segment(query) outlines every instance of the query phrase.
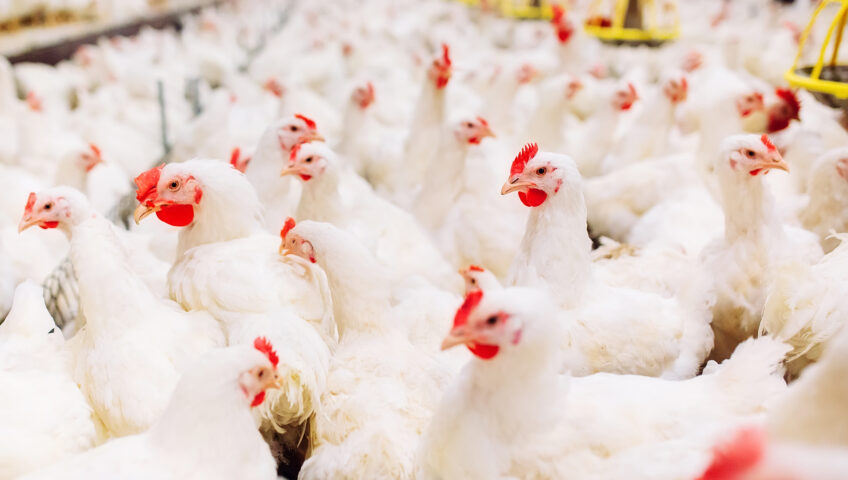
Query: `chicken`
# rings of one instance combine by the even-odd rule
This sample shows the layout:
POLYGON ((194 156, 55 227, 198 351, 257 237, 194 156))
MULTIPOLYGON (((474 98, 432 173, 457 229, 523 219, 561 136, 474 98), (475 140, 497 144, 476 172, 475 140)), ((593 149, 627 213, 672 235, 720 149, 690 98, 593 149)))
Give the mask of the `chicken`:
POLYGON ((442 344, 442 349, 464 344, 475 356, 447 390, 421 442, 419 456, 422 478, 566 478, 573 474, 589 479, 611 455, 638 447, 663 449, 662 443, 720 424, 732 424, 760 412, 768 398, 785 390, 779 364, 788 347, 768 338, 749 341, 729 360, 698 377, 683 381, 669 381, 645 377, 602 374, 570 379, 558 373, 562 354, 558 330, 562 325, 555 312, 557 307, 543 291, 524 287, 471 293, 456 313, 453 327, 442 344))
POLYGON ((265 232, 257 194, 243 174, 222 161, 196 159, 178 164, 170 164, 144 172, 136 178, 138 206, 134 215, 137 222, 152 213, 167 224, 181 227, 177 258, 168 275, 171 298, 186 309, 205 309, 221 323, 229 345, 248 344, 257 336, 265 335, 274 343, 281 359, 279 371, 287 383, 286 388, 272 392, 262 408, 263 431, 271 437, 276 432, 291 434, 281 439, 274 456, 283 461, 291 460, 289 455, 302 441, 301 433, 318 408, 320 396, 325 389, 330 350, 335 342, 335 327, 326 291, 310 264, 277 258, 276 237, 265 232))
POLYGON ((392 269, 398 278, 404 278, 410 275, 421 275, 435 284, 459 288, 459 278, 412 215, 376 194, 367 183, 350 170, 343 167, 340 160, 328 146, 320 141, 298 145, 291 153, 288 165, 282 171, 282 175, 296 175, 303 183, 303 190, 296 217, 330 223, 349 231, 370 250, 380 262, 392 269))
POLYGON ((65 350, 63 337, 45 308, 41 288, 32 281, 24 281, 16 287, 13 308, 0 326, 0 381, 4 386, 0 398, 0 478, 10 479, 50 463, 57 462, 93 447, 99 439, 96 418, 72 377, 70 359, 65 350))
POLYGON ((515 157, 508 180, 501 190, 502 195, 517 191, 523 205, 532 208, 519 251, 511 268, 507 283, 511 285, 528 286, 546 289, 555 297, 559 307, 571 311, 567 336, 563 337, 563 347, 578 352, 576 363, 566 366, 577 376, 601 371, 681 378, 694 376, 713 345, 709 325, 708 299, 694 298, 676 298, 628 288, 610 286, 598 280, 590 256, 591 242, 586 230, 586 208, 582 191, 582 180, 573 161, 569 156, 538 151, 536 144, 529 144, 515 157))
POLYGON ((659 89, 654 97, 645 101, 646 105, 651 105, 651 109, 643 109, 634 120, 633 125, 618 139, 609 156, 604 159, 603 170, 607 172, 615 171, 623 166, 635 163, 650 158, 661 156, 669 153, 669 137, 675 122, 675 115, 678 105, 686 100, 688 92, 688 82, 686 76, 678 72, 665 72, 659 89))
POLYGON ((254 155, 243 170, 248 179, 255 189, 264 207, 265 223, 268 232, 274 232, 285 218, 292 215, 297 205, 300 192, 299 186, 292 179, 279 179, 279 172, 285 166, 292 149, 300 143, 323 140, 317 129, 317 125, 308 117, 301 115, 293 115, 279 120, 268 127, 261 136, 254 155))
POLYGON ((606 155, 611 151, 615 144, 616 134, 620 119, 623 113, 628 111, 639 98, 636 88, 632 83, 628 82, 617 86, 613 91, 609 102, 590 118, 578 129, 573 131, 567 141, 567 150, 573 154, 582 175, 586 177, 594 177, 600 175, 603 170, 603 162, 606 155), (585 138, 591 138, 593 142, 585 142, 585 138))
POLYGON ((446 102, 445 91, 453 72, 449 46, 444 43, 441 47, 441 55, 432 61, 418 99, 409 132, 403 144, 402 151, 391 150, 390 143, 380 147, 378 151, 371 154, 368 158, 360 160, 367 172, 367 176, 378 191, 384 191, 401 206, 407 206, 412 200, 417 190, 418 179, 422 177, 434 155, 433 146, 439 144, 446 118, 446 102))
POLYGON ((300 479, 355 478, 413 478, 413 460, 418 437, 426 425, 452 372, 445 360, 435 354, 440 327, 459 301, 455 296, 442 293, 441 298, 426 294, 429 304, 424 308, 408 303, 410 290, 394 289, 385 269, 355 238, 330 224, 305 221, 297 224, 287 223, 281 247, 285 252, 318 264, 326 272, 333 297, 333 305, 341 336, 330 367, 327 392, 321 398, 322 414, 315 421, 313 451, 299 475, 300 479), (393 290, 402 297, 393 299, 393 290))
POLYGON ((715 346, 711 358, 720 359, 727 358, 739 342, 755 334, 759 325, 768 289, 780 264, 796 260, 810 264, 822 256, 817 237, 809 232, 783 225, 777 215, 771 195, 764 187, 762 176, 774 169, 789 170, 778 151, 767 136, 739 135, 729 137, 722 142, 721 154, 716 163, 716 171, 721 189, 725 221, 724 237, 714 239, 701 253, 702 267, 714 281, 717 298, 713 310, 712 326, 715 334, 715 346))
POLYGON ((81 314, 85 317, 85 325, 69 343, 74 365, 74 378, 110 434, 115 437, 139 433, 149 428, 162 412, 182 370, 204 352, 223 345, 224 341, 219 324, 206 312, 186 312, 173 302, 158 298, 135 273, 126 259, 127 255, 111 224, 92 209, 83 194, 69 187, 55 187, 30 196, 19 229, 23 230, 36 225, 42 228, 58 228, 68 236, 71 243, 70 256, 78 282, 81 314))
POLYGON ((159 479, 183 478, 190 479, 276 479, 276 468, 269 449, 257 430, 251 411, 267 401, 266 395, 276 389, 281 380, 275 368, 279 360, 267 340, 256 339, 256 350, 245 346, 235 346, 209 352, 190 365, 180 379, 164 411, 155 424, 146 432, 110 441, 104 445, 20 478, 31 480, 59 478, 74 479, 140 478, 159 479))
POLYGON ((832 237, 833 232, 848 232, 848 211, 845 207, 848 203, 848 148, 839 148, 828 151, 814 162, 808 182, 807 190, 809 197, 808 203, 799 214, 803 227, 819 235, 823 250, 828 253, 841 243, 839 239, 832 237))

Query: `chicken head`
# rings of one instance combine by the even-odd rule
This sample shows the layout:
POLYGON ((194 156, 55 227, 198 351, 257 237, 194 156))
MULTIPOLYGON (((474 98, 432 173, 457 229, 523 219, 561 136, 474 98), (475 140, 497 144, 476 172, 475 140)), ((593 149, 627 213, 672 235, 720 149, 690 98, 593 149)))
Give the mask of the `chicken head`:
POLYGON ((722 143, 722 150, 726 156, 727 164, 731 170, 752 176, 756 176, 774 169, 789 171, 788 164, 784 161, 777 148, 765 134, 760 137, 753 135, 738 135, 729 137, 722 143))
POLYGON ((780 87, 775 90, 775 101, 769 105, 767 109, 768 121, 767 132, 772 133, 777 132, 788 127, 792 120, 800 120, 800 103, 797 97, 793 91, 789 89, 780 87))
POLYGON ((194 221, 194 207, 199 204, 203 196, 203 191, 200 184, 193 175, 182 170, 179 165, 171 165, 167 172, 164 165, 160 165, 138 175, 134 181, 137 186, 136 197, 139 203, 134 213, 134 218, 137 223, 150 214, 154 212, 161 221, 173 226, 188 226, 194 221))
POLYGON ((526 144, 515 158, 512 164, 508 181, 504 184, 501 190, 502 195, 517 191, 519 198, 525 206, 536 207, 542 205, 549 196, 558 193, 563 184, 565 174, 563 169, 556 162, 553 156, 544 154, 539 154, 538 145, 534 143, 526 144))
POLYGON ((58 186, 37 193, 31 192, 28 196, 23 215, 19 223, 18 229, 19 233, 35 225, 43 229, 58 228, 67 231, 73 225, 82 220, 90 210, 87 200, 82 193, 70 187, 58 186))
POLYGON ((278 251, 282 255, 294 255, 302 258, 312 263, 317 263, 315 250, 313 246, 310 242, 299 235, 290 231, 297 225, 295 221, 292 217, 288 217, 285 222, 280 234, 281 238, 281 244, 278 251))
POLYGON ((461 142, 477 145, 481 143, 484 138, 489 137, 496 137, 488 123, 483 117, 477 116, 477 117, 466 119, 459 122, 454 129, 455 136, 461 142))
POLYGON ((375 100, 375 90, 373 85, 370 81, 363 85, 359 86, 354 89, 351 95, 351 100, 363 110, 367 109, 375 100))

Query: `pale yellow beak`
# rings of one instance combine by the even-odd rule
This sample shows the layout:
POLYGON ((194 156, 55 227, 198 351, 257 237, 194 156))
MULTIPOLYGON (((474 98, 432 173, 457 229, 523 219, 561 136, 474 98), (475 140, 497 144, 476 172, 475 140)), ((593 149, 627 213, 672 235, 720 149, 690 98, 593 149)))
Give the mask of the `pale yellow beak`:
POLYGON ((769 170, 773 169, 782 170, 789 173, 789 167, 780 154, 775 152, 766 159, 760 161, 755 164, 755 169, 758 168, 764 170, 769 170))
POLYGON ((515 191, 527 188, 535 187, 537 185, 535 183, 526 181, 520 181, 516 178, 514 182, 507 181, 502 187, 501 191, 501 195, 505 195, 515 191))
POLYGON ((492 137, 490 138, 495 138, 496 136, 494 132, 490 127, 486 126, 484 131, 482 133, 481 138, 492 137))
POLYGON ((18 226, 18 233, 20 233, 32 226, 37 225, 39 221, 35 218, 27 216, 23 216, 18 226))
POLYGON ((280 176, 295 175, 299 173, 299 170, 297 166, 291 165, 286 167, 281 170, 280 176))
POLYGON ((151 207, 144 204, 139 204, 135 210, 133 217, 136 224, 140 224, 140 221, 152 213, 154 213, 160 210, 162 206, 155 205, 151 207))
POLYGON ((458 345, 466 344, 469 340, 468 341, 466 330, 464 326, 462 327, 454 328, 443 341, 441 345, 441 350, 443 351, 458 345))
POLYGON ((322 135, 317 132, 312 132, 306 134, 300 138, 300 142, 302 143, 306 143, 314 141, 325 141, 325 139, 322 135))

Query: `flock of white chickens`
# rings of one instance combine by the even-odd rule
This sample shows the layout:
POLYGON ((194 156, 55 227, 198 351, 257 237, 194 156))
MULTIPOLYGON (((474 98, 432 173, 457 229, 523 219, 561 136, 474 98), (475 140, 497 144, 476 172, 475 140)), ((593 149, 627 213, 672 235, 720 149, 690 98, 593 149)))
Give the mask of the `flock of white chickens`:
POLYGON ((555 8, 553 21, 517 21, 452 2, 437 0, 348 0, 283 2, 240 0, 185 18, 182 30, 145 30, 133 38, 102 39, 57 66, 0 63, 0 316, 8 312, 0 327, 0 479, 316 479, 533 480, 537 479, 834 480, 848 478, 848 331, 841 332, 848 304, 848 139, 840 113, 780 84, 813 1, 781 6, 769 0, 680 1, 683 37, 659 48, 607 46, 582 33, 585 0, 555 8), (65 261, 77 278, 62 305, 79 305, 72 318, 50 317, 41 287, 65 261))

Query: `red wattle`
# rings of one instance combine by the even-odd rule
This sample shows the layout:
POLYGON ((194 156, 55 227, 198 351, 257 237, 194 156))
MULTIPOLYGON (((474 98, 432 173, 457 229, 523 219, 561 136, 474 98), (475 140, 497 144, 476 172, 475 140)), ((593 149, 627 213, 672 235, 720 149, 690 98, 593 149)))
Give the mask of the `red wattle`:
POLYGON ((189 225, 193 222, 194 214, 194 208, 190 205, 166 205, 156 212, 157 217, 162 221, 172 226, 183 227, 189 225))
POLYGON ((752 176, 757 176, 761 171, 761 169, 753 169, 755 170, 752 170, 748 173, 752 176))
POLYGON ((57 228, 60 222, 54 221, 50 222, 43 222, 38 225, 42 229, 57 228))
POLYGON ((518 194, 519 198, 524 205, 530 207, 536 207, 542 204, 546 200, 547 194, 543 191, 538 189, 534 189, 530 188, 527 192, 519 192, 518 194))
POLYGON ((251 404, 251 407, 255 407, 259 405, 264 401, 265 395, 265 391, 262 391, 255 396, 251 404))
POLYGON ((476 344, 472 343, 467 346, 471 353, 481 359, 486 360, 493 358, 499 351, 499 346, 495 345, 476 344))
POLYGON ((301 174, 300 177, 303 181, 307 181, 311 179, 312 177, 311 175, 307 175, 301 174))

